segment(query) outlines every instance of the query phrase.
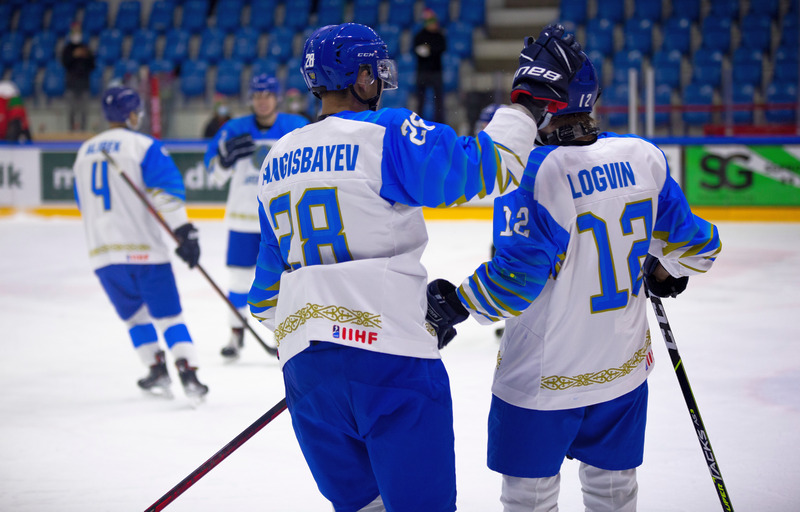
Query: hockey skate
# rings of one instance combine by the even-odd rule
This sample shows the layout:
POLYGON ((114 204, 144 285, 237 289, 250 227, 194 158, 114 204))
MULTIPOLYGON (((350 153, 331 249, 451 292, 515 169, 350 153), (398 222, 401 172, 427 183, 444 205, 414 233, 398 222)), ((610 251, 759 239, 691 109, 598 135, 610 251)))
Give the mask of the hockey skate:
POLYGON ((227 359, 234 360, 238 358, 240 351, 243 346, 244 328, 232 328, 231 336, 228 345, 227 345, 221 349, 221 355, 227 359))
POLYGON ((201 403, 209 390, 208 386, 201 383, 196 376, 197 367, 190 367, 186 359, 177 359, 175 364, 178 370, 181 382, 183 386, 186 395, 194 405, 201 403))
POLYGON ((144 391, 150 394, 166 398, 174 398, 170 388, 171 380, 167 368, 165 354, 162 350, 156 353, 156 363, 150 366, 149 370, 149 374, 145 377, 137 381, 138 386, 144 391))

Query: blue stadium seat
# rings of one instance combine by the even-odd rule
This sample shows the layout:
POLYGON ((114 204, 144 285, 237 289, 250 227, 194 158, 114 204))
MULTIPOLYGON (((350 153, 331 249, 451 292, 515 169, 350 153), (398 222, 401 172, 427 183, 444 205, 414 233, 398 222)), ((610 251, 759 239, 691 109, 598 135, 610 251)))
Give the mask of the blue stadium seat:
POLYGON ((289 3, 287 3, 287 8, 284 15, 283 26, 291 29, 294 31, 299 31, 309 26, 310 13, 311 9, 311 0, 293 0, 289 3))
POLYGON ((408 108, 409 91, 405 88, 397 88, 399 89, 384 91, 382 95, 379 106, 381 108, 408 108))
POLYGON ((277 60, 270 58, 264 58, 253 61, 251 68, 251 75, 256 76, 262 74, 266 74, 273 77, 277 76, 279 68, 279 64, 277 60))
POLYGON ((42 83, 42 92, 49 98, 54 98, 63 96, 65 91, 66 72, 60 62, 53 61, 46 66, 42 83))
POLYGON ((122 57, 122 48, 123 36, 120 30, 108 28, 102 31, 99 35, 99 39, 95 57, 98 64, 102 66, 107 65, 112 65, 122 57))
POLYGON ((675 89, 680 88, 681 84, 682 68, 682 53, 676 49, 669 51, 664 51, 656 52, 653 57, 653 64, 655 80, 656 85, 667 85, 675 89))
POLYGON ((578 25, 582 25, 587 21, 588 15, 588 5, 587 0, 560 0, 560 19, 562 23, 568 21, 578 25))
POLYGON ((732 23, 730 18, 721 18, 708 16, 703 20, 701 33, 702 37, 701 48, 712 51, 719 51, 727 54, 731 45, 731 27, 732 23))
POLYGON ((174 62, 166 59, 155 59, 151 60, 148 64, 149 71, 151 74, 168 73, 173 73, 176 67, 174 62))
POLYGON ((301 69, 302 63, 302 59, 299 57, 293 57, 286 62, 286 79, 284 85, 284 90, 295 88, 302 91, 307 90, 307 87, 305 83, 301 69))
POLYGON ((661 0, 635 0, 634 5, 634 12, 633 17, 641 19, 646 19, 652 22, 657 22, 661 20, 662 14, 662 4, 661 0))
POLYGON ((181 67, 180 80, 180 89, 185 98, 190 98, 200 96, 204 96, 206 92, 206 76, 208 69, 208 63, 198 60, 186 60, 181 67))
POLYGON ((458 56, 448 52, 442 53, 442 63, 443 71, 442 75, 444 88, 445 93, 457 91, 459 89, 460 81, 460 71, 461 61, 458 56))
POLYGON ((473 29, 471 25, 461 22, 451 22, 446 29, 447 41, 447 47, 448 51, 463 59, 472 57, 473 53, 473 29))
POLYGON ((590 59, 595 69, 595 71, 598 77, 598 81, 601 86, 605 84, 607 76, 604 71, 605 56, 601 52, 590 50, 587 53, 588 58, 590 59))
POLYGON ((124 81, 126 77, 138 75, 140 66, 137 61, 130 59, 123 59, 116 62, 113 67, 112 74, 112 78, 122 80, 124 81))
POLYGON ((410 53, 404 53, 395 58, 398 71, 398 87, 403 88, 409 91, 413 91, 416 87, 416 57, 410 53))
POLYGON ((41 67, 52 61, 56 60, 55 55, 56 35, 50 31, 42 31, 32 37, 31 43, 28 56, 28 60, 34 62, 37 66, 41 67))
POLYGON ((231 59, 226 59, 219 62, 217 66, 217 70, 215 85, 215 91, 220 94, 228 96, 241 96, 241 90, 243 65, 242 62, 231 59))
POLYGON ((188 0, 183 4, 182 17, 180 27, 181 28, 193 34, 199 34, 207 25, 208 3, 204 0, 188 0))
POLYGON ((158 0, 153 3, 148 20, 147 28, 159 34, 163 34, 174 27, 174 15, 175 5, 172 1, 164 0, 158 0))
POLYGON ((391 0, 389 4, 388 17, 388 21, 404 29, 409 28, 414 22, 414 8, 415 0, 391 0))
POLYGON ((138 29, 133 35, 129 58, 129 59, 137 61, 140 65, 144 65, 155 58, 155 49, 156 33, 148 29, 138 29))
POLYGON ((11 19, 13 11, 12 6, 6 3, 0 3, 0 34, 4 34, 10 32, 11 23, 11 19))
POLYGON ((250 26, 261 32, 267 32, 275 26, 275 11, 279 0, 251 0, 250 15, 250 26))
POLYGON ((608 19, 615 23, 621 23, 625 18, 625 0, 597 0, 597 12, 602 14, 603 17, 608 19))
POLYGON ((698 22, 700 19, 701 10, 700 9, 701 3, 697 0, 672 0, 672 17, 684 17, 689 19, 693 22, 698 22))
POLYGON ((732 77, 734 83, 743 83, 750 84, 757 87, 760 87, 763 75, 763 64, 764 56, 762 52, 756 49, 740 46, 734 53, 732 60, 732 77))
POLYGON ((162 58, 173 62, 178 65, 188 58, 189 49, 190 33, 182 29, 175 28, 168 31, 166 35, 164 48, 162 58))
POLYGON ((22 58, 22 52, 25 38, 21 32, 9 32, 0 36, 0 60, 8 66, 12 66, 19 62, 22 58))
POLYGON ((90 81, 90 94, 93 96, 97 96, 103 91, 104 87, 104 74, 105 70, 104 66, 96 66, 94 70, 90 74, 89 83, 90 81))
POLYGON ((287 27, 277 27, 270 32, 267 49, 267 56, 276 59, 280 62, 284 62, 292 55, 293 49, 293 41, 295 32, 291 29, 287 27))
POLYGON ((354 0, 353 7, 353 22, 363 24, 369 26, 377 26, 379 22, 380 6, 381 0, 354 0))
POLYGON ((605 54, 612 54, 614 51, 614 24, 610 19, 604 18, 594 18, 587 21, 586 32, 586 47, 605 54))
POLYGON ((636 49, 644 54, 648 54, 652 53, 653 45, 652 41, 653 23, 650 19, 644 19, 630 18, 625 22, 624 39, 625 43, 624 48, 631 50, 636 49))
POLYGON ((739 14, 739 0, 710 0, 711 7, 708 16, 720 19, 728 19, 730 20, 738 18, 739 14))
POLYGON ((201 37, 197 59, 205 61, 209 64, 213 65, 220 61, 224 55, 224 49, 225 33, 218 28, 210 27, 204 30, 201 37))
POLYGON ((37 65, 31 62, 23 61, 19 61, 13 65, 10 78, 17 86, 22 97, 29 97, 34 95, 36 91, 36 78, 38 70, 37 65))
POLYGON ((70 2, 63 2, 57 3, 52 7, 49 26, 49 30, 54 33, 57 37, 62 37, 69 33, 72 24, 76 18, 76 7, 74 3, 70 2))
POLYGON ((638 83, 643 83, 642 71, 643 67, 643 54, 638 50, 628 50, 617 52, 613 58, 613 83, 628 83, 628 71, 631 67, 637 70, 637 79, 638 83))
POLYGON ((83 15, 82 26, 84 33, 92 36, 96 36, 104 29, 108 27, 108 4, 103 1, 91 1, 86 4, 83 15))
POLYGON ((711 123, 712 119, 712 113, 710 109, 703 108, 713 106, 713 89, 709 84, 691 83, 684 88, 682 95, 682 102, 684 107, 689 107, 689 109, 683 112, 682 119, 687 125, 696 126, 711 123), (693 110, 693 108, 702 108, 699 110, 693 110))
POLYGON ((754 113, 751 107, 755 102, 755 89, 753 85, 745 83, 738 83, 734 82, 732 85, 732 103, 734 107, 732 116, 734 124, 753 124, 754 120, 754 113), (736 108, 737 106, 746 107, 741 110, 736 108))
POLYGON ((317 12, 318 16, 316 26, 336 25, 343 22, 344 11, 345 5, 344 0, 319 0, 317 12))
POLYGON ((126 35, 130 35, 140 28, 141 22, 141 3, 137 0, 125 0, 119 3, 119 4, 114 27, 126 35))
POLYGON ((750 0, 750 6, 749 13, 752 14, 766 15, 773 18, 777 18, 779 11, 779 0, 750 0))
MULTIPOLYGON (((435 12, 440 26, 444 26, 450 23, 450 0, 425 0, 425 6, 435 12)), ((390 17, 390 21, 392 21, 390 17)))
POLYGON ((670 125, 671 112, 667 108, 672 106, 672 100, 673 88, 666 84, 661 84, 656 86, 654 93, 654 103, 655 107, 654 118, 654 122, 656 126, 665 126, 670 125))
POLYGON ((662 26, 662 32, 664 35, 661 50, 666 51, 678 50, 682 53, 689 53, 691 45, 691 20, 687 17, 672 17, 664 22, 662 26))
POLYGON ((474 27, 485 25, 486 0, 461 0, 459 7, 459 15, 458 20, 471 25, 474 27))
POLYGON ((26 3, 21 7, 17 26, 17 30, 26 36, 32 35, 42 30, 44 15, 44 5, 40 3, 26 3))
POLYGON ((767 107, 765 110, 765 115, 767 122, 774 123, 793 123, 795 120, 795 110, 797 98, 797 85, 784 82, 772 83, 767 87, 766 94, 766 99, 767 107), (780 106, 775 104, 782 104, 780 106))
POLYGON ((771 27, 771 19, 768 15, 756 14, 748 14, 742 20, 740 26, 742 29, 741 46, 756 49, 765 52, 769 52, 772 38, 771 27))
POLYGON ((390 23, 382 23, 375 29, 387 46, 388 52, 390 56, 398 55, 400 51, 401 33, 402 29, 398 26, 390 23))
POLYGON ((233 33, 239 29, 242 25, 241 21, 244 4, 243 0, 227 0, 224 2, 218 2, 216 9, 216 27, 224 33, 229 34, 233 33))
POLYGON ((693 77, 692 81, 703 85, 707 84, 713 87, 718 87, 721 82, 721 77, 723 57, 721 52, 717 51, 710 51, 701 49, 696 51, 692 59, 693 77))
POLYGON ((613 127, 618 127, 628 125, 628 112, 627 110, 629 89, 627 83, 617 84, 609 88, 602 94, 600 101, 602 106, 613 110, 606 113, 606 125, 613 127))
POLYGON ((242 62, 246 64, 252 63, 258 56, 258 43, 260 35, 258 31, 251 27, 241 27, 235 34, 231 54, 231 58, 242 62))
POLYGON ((783 82, 798 83, 798 75, 800 74, 798 68, 799 67, 797 50, 793 51, 779 46, 776 50, 773 60, 774 65, 773 67, 772 82, 783 82))

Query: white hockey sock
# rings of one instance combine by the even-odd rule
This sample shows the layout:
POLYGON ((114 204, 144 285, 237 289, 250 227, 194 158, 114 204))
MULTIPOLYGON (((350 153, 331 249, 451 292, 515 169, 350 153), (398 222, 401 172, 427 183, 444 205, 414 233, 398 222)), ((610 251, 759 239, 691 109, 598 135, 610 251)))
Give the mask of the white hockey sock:
POLYGON ((145 366, 149 367, 153 365, 157 362, 156 357, 156 353, 162 350, 157 341, 156 342, 148 343, 141 345, 135 349, 142 362, 145 366))
POLYGON ((375 499, 357 512, 386 512, 386 509, 383 503, 382 499, 379 494, 375 499))
POLYGON ((189 366, 195 369, 198 365, 198 359, 195 345, 190 342, 179 342, 174 344, 170 350, 174 360, 176 361, 180 359, 186 359, 189 366))
POLYGON ((501 498, 504 512, 558 512, 557 504, 560 487, 560 474, 551 477, 541 478, 522 478, 503 475, 501 498))
POLYGON ((600 469, 581 462, 579 473, 583 494, 583 500, 587 512, 636 512, 638 488, 635 468, 621 471, 612 471, 600 469))

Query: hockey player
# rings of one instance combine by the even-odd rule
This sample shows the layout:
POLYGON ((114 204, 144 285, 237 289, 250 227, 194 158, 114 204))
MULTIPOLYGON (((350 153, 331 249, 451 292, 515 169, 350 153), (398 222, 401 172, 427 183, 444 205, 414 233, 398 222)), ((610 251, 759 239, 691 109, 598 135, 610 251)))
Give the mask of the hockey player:
MULTIPOLYGON (((230 179, 225 219, 228 230, 226 265, 229 271, 229 299, 245 318, 249 316, 247 309, 247 294, 253 281, 260 237, 257 198, 261 163, 273 142, 296 128, 307 124, 307 120, 300 115, 278 112, 280 85, 278 80, 266 74, 253 76, 248 89, 252 114, 231 120, 224 124, 209 143, 205 156, 206 167, 222 183, 230 179)), ((244 327, 240 317, 230 313, 231 335, 228 344, 220 350, 223 357, 231 359, 237 358, 244 342, 244 327)))
POLYGON ((196 374, 198 364, 196 350, 182 316, 182 310, 167 247, 162 239, 163 229, 141 200, 123 179, 116 166, 141 190, 146 190, 151 202, 181 241, 175 252, 191 267, 197 264, 200 252, 197 231, 188 220, 185 207, 185 189, 181 174, 161 143, 151 137, 136 132, 143 115, 141 99, 134 90, 126 87, 112 87, 102 95, 102 109, 110 128, 83 143, 79 150, 73 167, 75 178, 75 193, 84 223, 90 263, 118 314, 127 326, 134 348, 150 372, 137 383, 143 390, 171 397, 169 375, 164 351, 159 345, 157 329, 162 336, 174 359, 184 391, 190 398, 197 399, 207 394, 209 388, 199 381, 196 374), (103 151, 109 154, 115 164, 107 160, 103 151))
POLYGON ((519 189, 494 201, 494 233, 497 254, 458 287, 438 279, 429 285, 429 306, 438 328, 447 330, 470 314, 483 325, 506 318, 495 371, 489 420, 488 466, 503 475, 501 499, 505 512, 557 510, 560 467, 565 457, 579 459, 584 506, 592 512, 626 512, 636 510, 637 490, 636 467, 642 464, 647 400, 647 377, 654 364, 646 314, 646 290, 660 297, 677 295, 686 287, 688 276, 708 271, 721 247, 717 227, 692 214, 682 190, 670 175, 666 158, 659 148, 642 138, 600 132, 590 114, 599 93, 598 78, 588 58, 569 88, 569 107, 553 114, 551 123, 539 132, 546 146, 532 150, 519 189))
POLYGON ((430 122, 406 109, 377 109, 382 90, 397 87, 396 68, 382 39, 371 28, 353 23, 318 28, 304 44, 302 71, 308 88, 322 100, 321 119, 278 140, 264 161, 259 199, 262 238, 255 280, 248 299, 253 315, 275 332, 293 426, 301 448, 320 491, 338 511, 377 510, 442 512, 455 510, 456 490, 452 405, 447 374, 440 358, 437 334, 425 323, 425 288, 428 275, 419 260, 428 241, 421 206, 446 207, 513 186, 512 171, 522 172, 522 159, 533 147, 536 123, 551 102, 567 104, 567 82, 580 65, 579 45, 559 27, 547 27, 535 42, 530 38, 520 57, 521 65, 512 95, 514 105, 500 109, 478 138, 460 137, 447 125, 430 122))

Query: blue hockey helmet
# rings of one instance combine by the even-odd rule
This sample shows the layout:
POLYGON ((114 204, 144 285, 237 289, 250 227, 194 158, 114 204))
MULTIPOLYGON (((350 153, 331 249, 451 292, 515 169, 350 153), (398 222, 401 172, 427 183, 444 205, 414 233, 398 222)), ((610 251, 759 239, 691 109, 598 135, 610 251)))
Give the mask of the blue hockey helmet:
POLYGON ((280 92, 280 84, 278 79, 265 73, 252 76, 249 87, 249 94, 252 98, 253 94, 257 92, 266 92, 274 94, 278 96, 280 92))
POLYGON ((368 66, 373 78, 381 80, 382 89, 388 90, 397 88, 397 72, 395 62, 389 58, 387 46, 377 33, 371 28, 364 25, 353 23, 346 23, 338 25, 329 25, 316 30, 307 40, 304 45, 302 71, 304 79, 309 90, 319 97, 319 92, 343 90, 355 84, 361 66, 368 66))
POLYGON ((583 54, 586 58, 581 68, 577 72, 569 85, 568 91, 569 99, 567 107, 556 112, 552 115, 558 116, 568 114, 583 112, 590 113, 600 94, 599 79, 596 70, 588 56, 583 54))
POLYGON ((117 123, 127 123, 132 112, 142 113, 142 102, 137 92, 129 87, 119 86, 109 88, 103 95, 102 104, 103 113, 107 121, 117 123))
POLYGON ((492 119, 497 110, 503 105, 500 104, 492 103, 483 108, 480 112, 477 120, 474 127, 475 134, 484 129, 486 126, 492 119))

